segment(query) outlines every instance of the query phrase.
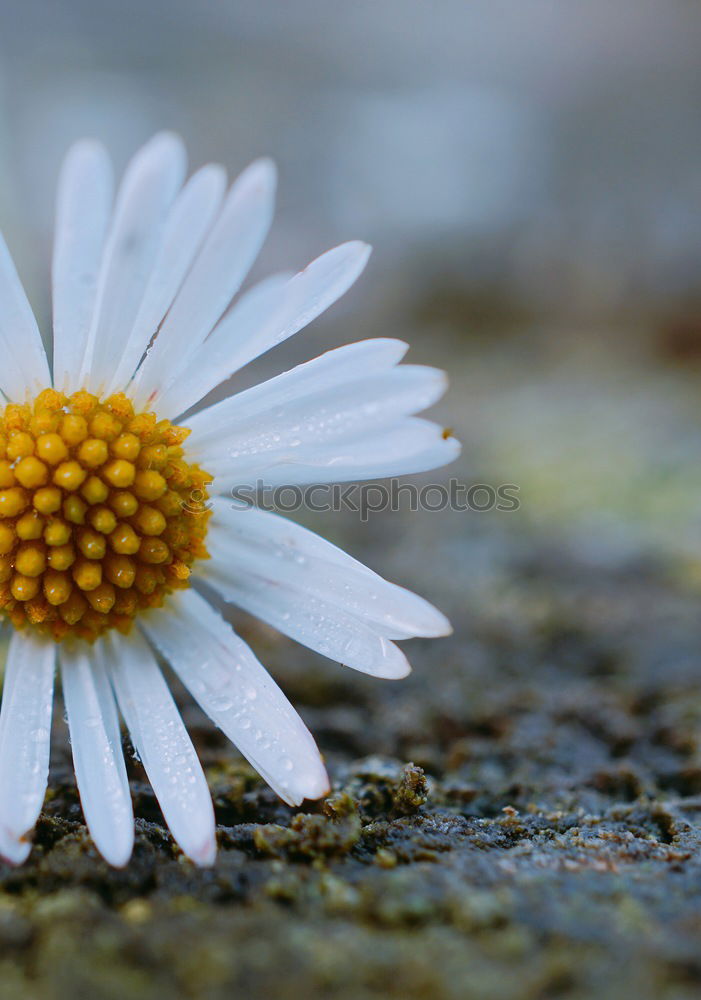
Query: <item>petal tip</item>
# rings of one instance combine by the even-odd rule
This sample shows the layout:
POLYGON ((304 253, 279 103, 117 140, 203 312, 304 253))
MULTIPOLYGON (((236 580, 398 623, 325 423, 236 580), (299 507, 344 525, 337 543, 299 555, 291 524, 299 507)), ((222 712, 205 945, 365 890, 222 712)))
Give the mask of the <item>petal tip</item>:
POLYGON ((441 435, 443 442, 443 449, 444 453, 442 461, 440 464, 445 465, 450 463, 459 457, 462 451, 462 444, 458 439, 454 437, 452 428, 446 427, 441 430, 441 435))
POLYGON ((208 163, 199 169, 196 176, 200 179, 200 183, 208 183, 217 189, 222 196, 226 189, 227 179, 227 173, 226 169, 222 164, 216 163, 208 163))
POLYGON ((423 621, 416 630, 415 637, 420 638, 439 638, 448 636, 454 633, 453 626, 447 617, 438 609, 426 601, 425 608, 425 613, 422 617, 423 621))
POLYGON ((450 621, 443 615, 439 612, 436 614, 440 615, 440 623, 437 623, 435 628, 428 637, 433 638, 437 638, 448 637, 454 633, 454 629, 450 621))
POLYGON ((172 130, 164 129, 154 134, 148 145, 158 146, 161 145, 179 149, 184 147, 184 142, 180 134, 172 130))
POLYGON ((315 772, 306 776, 292 787, 279 787, 275 789, 282 799, 290 805, 298 807, 305 801, 316 801, 328 795, 331 790, 330 779, 320 757, 317 762, 318 766, 315 772))
POLYGON ((330 794, 331 790, 331 785, 330 780, 326 771, 322 766, 321 772, 311 790, 305 797, 311 800, 318 800, 330 794))
POLYGON ((269 196, 274 194, 277 184, 277 167, 275 162, 271 157, 265 156, 253 161, 241 174, 237 183, 244 182, 247 187, 257 188, 263 193, 269 196))
POLYGON ((367 260, 373 251, 372 245, 362 240, 352 240, 342 245, 345 249, 353 252, 360 258, 367 260))
POLYGON ((18 839, 5 828, 0 829, 0 859, 10 865, 17 866, 22 864, 28 857, 31 852, 32 846, 32 842, 22 839, 18 839))
POLYGON ((198 846, 185 852, 187 857, 200 868, 209 868, 213 866, 216 860, 217 852, 217 847, 216 836, 208 837, 208 838, 198 846))
POLYGON ((381 639, 385 651, 383 657, 382 662, 371 671, 368 671, 371 675, 381 679, 390 680, 401 680, 407 677, 412 671, 412 667, 403 651, 393 642, 387 639, 381 639))
POLYGON ((97 139, 92 137, 84 137, 74 141, 69 147, 66 153, 64 162, 75 159, 83 158, 100 159, 109 159, 107 151, 103 143, 97 139))
POLYGON ((122 844, 114 845, 107 848, 96 844, 97 849, 105 861, 112 867, 118 869, 122 869, 127 866, 133 853, 134 840, 133 835, 122 844))
POLYGON ((412 672, 411 664, 407 661, 401 668, 390 674, 382 675, 382 679, 393 681, 406 679, 412 672))

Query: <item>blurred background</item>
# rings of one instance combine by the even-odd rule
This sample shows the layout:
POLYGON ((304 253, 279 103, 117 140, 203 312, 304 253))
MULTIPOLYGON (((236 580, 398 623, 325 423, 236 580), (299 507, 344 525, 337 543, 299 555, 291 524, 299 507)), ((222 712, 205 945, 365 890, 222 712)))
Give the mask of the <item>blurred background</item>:
MULTIPOLYGON (((433 813, 389 821, 384 842, 363 812, 364 845, 308 882, 256 860, 244 825, 291 817, 248 773, 243 795, 236 754, 187 706, 226 832, 218 881, 169 869, 175 890, 222 904, 214 922, 203 914, 191 967, 176 949, 185 926, 166 908, 170 884, 147 864, 159 815, 136 764, 131 765, 140 823, 138 864, 126 874, 77 867, 79 815, 67 749, 57 751, 44 844, 23 888, 98 885, 89 905, 80 896, 80 934, 92 932, 94 898, 156 908, 133 909, 141 940, 103 914, 118 944, 93 943, 112 984, 112 961, 131 963, 130 987, 109 986, 70 955, 76 944, 44 922, 36 966, 50 998, 83 987, 91 997, 176 995, 170 968, 160 958, 170 927, 177 945, 169 958, 183 996, 197 996, 197 977, 248 988, 266 996, 418 997, 570 996, 698 997, 699 867, 701 780, 699 654, 701 640, 701 5, 691 0, 353 0, 352 4, 321 0, 22 0, 0 14, 0 223, 45 329, 49 320, 48 272, 56 172, 70 141, 89 134, 105 141, 120 169, 137 146, 162 127, 182 132, 194 166, 218 160, 234 175, 258 155, 271 154, 280 165, 279 214, 252 280, 271 270, 297 268, 337 242, 360 237, 376 247, 368 271, 347 296, 315 324, 246 370, 229 389, 271 375, 333 346, 374 335, 403 337, 412 345, 409 360, 447 368, 452 387, 435 412, 465 444, 460 461, 421 479, 518 486, 519 511, 383 513, 363 525, 350 513, 304 519, 387 576, 428 596, 452 617, 457 632, 450 641, 412 643, 413 677, 397 687, 347 673, 242 618, 236 621, 313 728, 337 782, 390 782, 410 759, 430 775, 433 813), (255 926, 238 919, 235 900, 262 906, 270 896, 306 916, 300 926, 263 908, 255 926), (133 970, 157 966, 152 994, 133 970), (220 934, 222 951, 212 958, 205 937, 220 934), (333 954, 319 950, 318 941, 339 934, 333 954), (400 935, 422 926, 421 949, 400 935), (231 951, 231 935, 242 937, 249 951, 231 951), (277 969, 295 970, 283 991, 277 969), (362 766, 375 753, 394 763, 362 766)), ((0 947, 3 982, 18 973, 0 947)))
POLYGON ((120 168, 138 144, 163 126, 181 131, 195 165, 217 159, 234 174, 256 156, 270 153, 280 166, 279 214, 258 271, 297 267, 336 242, 355 237, 373 242, 376 252, 363 282, 329 315, 251 372, 268 374, 336 343, 377 334, 404 336, 413 346, 411 360, 445 364, 454 387, 440 413, 465 442, 464 457, 452 472, 463 480, 518 483, 522 502, 520 515, 474 514, 447 521, 415 518, 416 531, 481 535, 530 526, 586 546, 594 558, 624 554, 632 544, 688 551, 691 537, 698 543, 701 439, 697 386, 701 354, 701 115, 701 9, 686 0, 591 0, 587 3, 361 0, 351 3, 214 0, 93 3, 88 0, 26 0, 3 14, 0 48, 0 221, 38 312, 49 322, 48 269, 55 183, 60 160, 72 139, 89 134, 105 140, 120 168))

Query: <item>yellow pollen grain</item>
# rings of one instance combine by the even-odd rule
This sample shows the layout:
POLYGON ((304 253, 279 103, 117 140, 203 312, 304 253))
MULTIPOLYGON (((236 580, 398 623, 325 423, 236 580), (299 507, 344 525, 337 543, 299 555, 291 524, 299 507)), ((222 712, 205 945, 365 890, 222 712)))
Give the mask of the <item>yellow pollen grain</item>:
POLYGON ((60 418, 58 414, 50 409, 43 408, 38 408, 35 413, 30 422, 30 432, 37 438, 43 434, 55 432, 59 426, 60 418))
POLYGON ((118 518, 127 518, 134 515, 139 507, 139 502, 133 494, 125 490, 120 490, 112 493, 109 500, 110 506, 118 518))
POLYGON ((76 557, 76 553, 72 543, 63 545, 51 547, 48 554, 48 562, 52 569, 59 571, 67 570, 75 561, 76 557))
POLYGON ((114 613, 129 619, 134 617, 140 606, 140 601, 145 601, 146 599, 140 596, 134 588, 122 590, 116 591, 116 598, 114 608, 114 613))
POLYGON ((107 549, 107 545, 105 537, 92 529, 84 528, 78 534, 78 547, 81 553, 88 559, 95 560, 103 558, 107 549))
POLYGON ((86 503, 79 497, 75 495, 71 495, 66 498, 63 503, 63 513, 66 520, 75 525, 79 525, 85 523, 86 513, 88 508, 86 503))
POLYGON ((117 553, 122 554, 133 554, 138 552, 140 544, 140 537, 131 525, 125 524, 119 524, 111 534, 109 540, 111 548, 117 553))
POLYGON ((5 459, 0 462, 0 488, 4 489, 14 486, 17 482, 13 466, 11 461, 5 459))
POLYGON ((102 566, 101 562, 93 561, 83 558, 77 560, 72 571, 73 578, 75 582, 81 590, 87 592, 92 590, 99 586, 102 581, 102 566))
POLYGON ((28 489, 35 489, 47 483, 49 476, 49 471, 46 465, 39 459, 34 456, 27 456, 19 461, 14 471, 15 476, 21 485, 28 489))
POLYGON ((149 413, 136 413, 127 397, 119 393, 102 401, 84 390, 68 396, 50 388, 40 393, 32 403, 8 404, 0 412, 0 619, 7 618, 15 627, 35 630, 60 641, 71 635, 92 641, 111 627, 126 631, 139 612, 160 606, 169 592, 187 586, 194 560, 207 557, 205 541, 209 513, 193 514, 191 499, 195 494, 206 500, 210 479, 200 467, 188 463, 182 446, 189 432, 149 413))
POLYGON ((43 535, 45 543, 50 546, 63 546, 70 542, 72 535, 72 528, 67 522, 57 519, 53 519, 47 523, 43 535))
POLYGON ((88 606, 86 601, 82 594, 75 590, 72 590, 69 597, 60 605, 59 610, 60 615, 64 622, 70 626, 75 626, 80 622, 86 611, 88 606))
POLYGON ((54 466, 65 460, 68 455, 68 448, 66 443, 60 435, 56 433, 42 435, 37 439, 36 446, 36 454, 42 461, 50 465, 54 466))
POLYGON ((29 577, 16 573, 12 576, 11 588, 11 592, 14 598, 19 602, 26 602, 36 597, 39 592, 41 584, 39 577, 29 577))
POLYGON ((142 561, 148 564, 153 564, 158 565, 167 562, 170 554, 170 550, 165 542, 158 538, 144 538, 140 544, 139 555, 142 561))
POLYGON ((98 506, 91 509, 87 515, 87 519, 94 529, 102 534, 109 535, 115 530, 117 523, 117 518, 113 511, 104 506, 98 506))
POLYGON ((89 438, 82 443, 78 450, 78 459, 81 465, 88 468, 97 468, 105 463, 109 455, 109 449, 106 441, 98 438, 89 438))
POLYGON ((110 494, 109 486, 101 479, 97 475, 92 475, 86 480, 81 489, 81 495, 89 505, 103 504, 110 494))
POLYGON ((45 521, 43 517, 35 510, 29 510, 16 520, 15 525, 15 532, 18 538, 24 541, 37 540, 43 536, 45 521))
POLYGON ((112 444, 110 449, 113 456, 118 459, 134 462, 139 455, 141 448, 141 443, 138 437, 130 432, 119 436, 112 444))
POLYGON ((74 492, 79 489, 87 477, 87 470, 81 465, 79 461, 71 460, 59 464, 54 473, 53 478, 55 485, 66 492, 74 492))
POLYGON ((125 488, 130 486, 134 483, 136 472, 133 463, 120 459, 111 462, 103 468, 102 473, 105 478, 111 486, 118 488, 125 488))
POLYGON ((129 588, 133 585, 136 575, 136 566, 133 560, 126 556, 112 555, 105 560, 105 572, 108 580, 116 586, 123 589, 129 588))
POLYGON ((0 491, 0 518, 13 518, 26 509, 28 502, 26 493, 20 488, 15 487, 0 491))
POLYGON ((184 563, 176 559, 168 568, 168 573, 178 580, 184 581, 188 580, 191 574, 190 568, 184 563))
POLYGON ((26 616, 28 622, 33 625, 39 625, 45 622, 50 611, 49 607, 40 593, 36 598, 28 600, 23 606, 26 616))
POLYGON ((28 577, 35 577, 41 575, 44 571, 46 567, 46 553, 45 548, 42 544, 28 542, 20 545, 17 551, 15 561, 15 568, 21 574, 28 577))
POLYGON ((153 469, 160 471, 166 467, 168 459, 168 450, 167 446, 163 444, 149 446, 143 448, 139 456, 138 461, 139 468, 144 469, 153 469))
POLYGON ((12 551, 16 542, 16 537, 15 532, 10 524, 0 522, 0 555, 6 555, 12 551))
POLYGON ((45 574, 43 582, 43 588, 44 594, 48 602, 53 606, 59 606, 64 604, 69 598, 73 589, 71 578, 64 572, 50 570, 45 574))
POLYGON ((26 457, 34 453, 35 442, 32 436, 28 433, 21 431, 17 431, 9 438, 7 449, 7 456, 10 460, 14 460, 26 457))
POLYGON ((107 442, 113 441, 119 434, 122 429, 122 424, 113 414, 105 411, 100 411, 90 420, 90 431, 95 437, 107 442))
POLYGON ((76 414, 69 414, 64 417, 61 423, 60 430, 60 437, 66 446, 70 448, 80 444, 88 437, 88 428, 87 423, 84 417, 76 414))
POLYGON ((0 556, 0 583, 5 583, 11 579, 13 572, 13 561, 8 555, 0 556))
POLYGON ((167 489, 167 484, 163 475, 157 471, 153 470, 141 470, 136 473, 133 486, 133 491, 137 498, 144 501, 152 502, 162 497, 165 493, 167 489))
POLYGON ((33 506, 40 514, 47 515, 53 514, 61 508, 62 500, 62 495, 61 490, 56 487, 48 487, 37 490, 34 494, 33 499, 33 506))
POLYGON ((153 594, 159 584, 159 577, 158 572, 151 567, 144 565, 140 565, 137 569, 135 579, 135 588, 143 595, 149 595, 153 594))
POLYGON ((108 614, 114 606, 116 598, 116 594, 113 586, 108 582, 103 582, 99 586, 92 590, 87 592, 85 596, 88 602, 94 610, 104 615, 108 614))
POLYGON ((169 519, 175 519, 177 515, 183 511, 183 500, 181 495, 174 491, 168 491, 156 502, 155 506, 169 519))
POLYGON ((133 526, 141 535, 152 536, 160 536, 165 530, 167 523, 165 516, 159 510, 154 507, 143 505, 138 511, 132 520, 133 526))

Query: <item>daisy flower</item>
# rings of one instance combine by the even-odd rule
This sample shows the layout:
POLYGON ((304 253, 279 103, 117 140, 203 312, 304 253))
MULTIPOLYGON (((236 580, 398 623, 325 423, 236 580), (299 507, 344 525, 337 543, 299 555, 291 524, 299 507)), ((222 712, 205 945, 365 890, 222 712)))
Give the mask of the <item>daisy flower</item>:
POLYGON ((49 364, 39 329, 3 240, 0 244, 0 613, 10 633, 0 715, 0 855, 14 864, 25 860, 47 785, 55 673, 60 674, 79 795, 88 829, 101 855, 116 867, 128 863, 134 840, 133 815, 120 735, 121 715, 177 844, 198 865, 212 864, 216 851, 214 810, 205 777, 161 669, 166 662, 207 714, 284 801, 294 806, 328 792, 328 777, 313 738, 276 683, 205 595, 244 609, 307 647, 357 670, 382 678, 403 678, 411 668, 393 640, 448 634, 449 622, 427 602, 382 578, 322 538, 278 515, 234 505, 230 492, 235 488, 354 481, 431 469, 453 460, 460 446, 438 426, 413 415, 434 403, 446 388, 442 373, 420 366, 398 366, 407 345, 394 339, 373 339, 347 345, 187 416, 219 383, 308 324, 350 288, 365 267, 370 247, 356 241, 331 249, 298 274, 267 278, 236 298, 270 228, 276 173, 269 159, 254 162, 227 190, 224 169, 208 164, 186 180, 186 153, 179 137, 162 132, 133 156, 114 198, 111 162, 99 143, 82 140, 70 150, 60 175, 53 266, 53 366, 49 364))

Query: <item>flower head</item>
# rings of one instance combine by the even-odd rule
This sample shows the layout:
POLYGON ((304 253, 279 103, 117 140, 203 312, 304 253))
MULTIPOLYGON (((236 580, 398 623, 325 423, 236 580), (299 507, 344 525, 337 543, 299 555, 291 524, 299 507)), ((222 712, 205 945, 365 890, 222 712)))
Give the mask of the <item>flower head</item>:
POLYGON ((131 160, 113 203, 110 161, 99 144, 80 141, 68 154, 59 183, 53 270, 53 374, 37 326, 4 242, 0 241, 0 547, 0 615, 12 630, 0 714, 0 855, 15 863, 25 859, 46 788, 55 670, 59 665, 78 786, 86 822, 99 851, 114 865, 126 864, 133 846, 133 818, 120 736, 122 715, 176 841, 196 863, 210 864, 215 854, 213 806, 201 767, 156 659, 164 657, 204 710, 287 803, 325 795, 329 780, 312 737, 282 692, 200 588, 257 616, 315 651, 377 677, 402 678, 410 667, 393 640, 448 633, 447 620, 422 599, 388 582, 306 529, 272 513, 236 507, 225 496, 236 488, 350 481, 424 470, 452 461, 460 446, 439 427, 415 416, 444 392, 443 374, 421 366, 398 366, 407 345, 386 338, 350 344, 184 418, 219 383, 314 320, 350 287, 364 268, 370 248, 355 241, 328 251, 295 276, 275 275, 237 296, 271 223, 276 173, 269 160, 256 161, 227 191, 223 169, 206 165, 185 182, 185 152, 178 137, 163 132, 131 160))
POLYGON ((188 506, 193 493, 205 498, 211 477, 197 465, 185 461, 182 444, 188 431, 156 418, 153 413, 137 413, 124 393, 111 396, 103 402, 85 390, 67 396, 52 389, 41 392, 31 404, 8 404, 0 416, 0 533, 0 608, 16 628, 29 627, 58 641, 71 637, 93 640, 113 627, 127 632, 139 611, 162 606, 169 592, 187 586, 194 560, 208 556, 204 544, 209 512, 188 506))

